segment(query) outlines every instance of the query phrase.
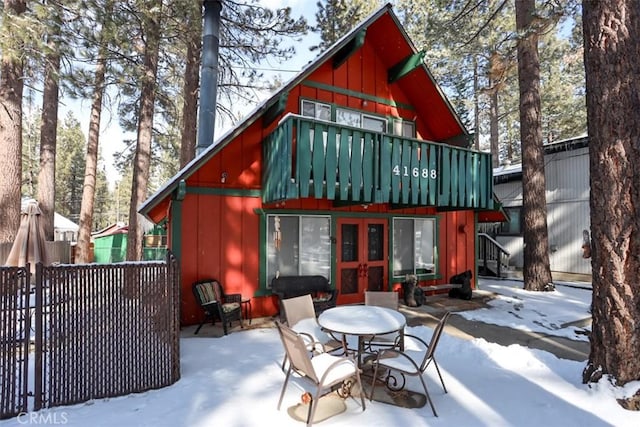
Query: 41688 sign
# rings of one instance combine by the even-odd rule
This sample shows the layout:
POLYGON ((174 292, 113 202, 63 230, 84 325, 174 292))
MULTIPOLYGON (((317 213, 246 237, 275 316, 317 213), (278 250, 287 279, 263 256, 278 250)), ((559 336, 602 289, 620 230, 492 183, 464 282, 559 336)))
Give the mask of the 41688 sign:
POLYGON ((424 178, 437 179, 437 171, 434 169, 422 168, 422 169, 415 167, 410 169, 406 166, 395 165, 392 170, 393 175, 397 176, 401 176, 419 178, 419 177, 424 178))

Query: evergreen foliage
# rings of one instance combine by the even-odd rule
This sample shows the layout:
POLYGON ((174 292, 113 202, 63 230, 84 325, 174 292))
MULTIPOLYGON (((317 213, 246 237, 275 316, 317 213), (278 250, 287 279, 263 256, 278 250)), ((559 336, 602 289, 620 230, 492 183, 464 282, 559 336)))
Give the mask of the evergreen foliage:
POLYGON ((85 162, 85 143, 86 139, 79 122, 72 113, 68 113, 63 122, 59 125, 56 158, 56 179, 55 183, 56 203, 56 212, 78 223, 81 204, 85 162))
POLYGON ((381 1, 359 0, 328 0, 324 2, 319 1, 316 3, 318 10, 315 15, 317 24, 312 29, 320 34, 321 42, 317 45, 310 47, 311 52, 317 50, 321 51, 325 50, 332 45, 348 32, 368 15, 374 11, 381 5, 381 1))
MULTIPOLYGON (((167 0, 157 1, 127 0, 120 2, 105 0, 28 2, 24 0, 6 0, 3 10, 0 50, 6 60, 14 59, 19 67, 15 68, 33 102, 39 101, 45 78, 44 68, 48 58, 60 57, 60 68, 53 67, 50 76, 58 81, 64 97, 91 99, 99 92, 104 94, 104 106, 109 115, 104 122, 118 119, 128 137, 137 131, 142 82, 145 82, 144 45, 148 41, 142 23, 155 13, 159 13, 160 26, 157 85, 153 91, 154 99, 149 185, 144 188, 143 199, 159 187, 178 170, 178 163, 185 96, 197 97, 197 93, 182 94, 188 42, 200 36, 202 2, 189 0, 167 0), (104 82, 98 82, 95 72, 100 63, 104 66, 104 82)), ((262 63, 281 63, 295 55, 294 42, 307 32, 306 20, 292 17, 290 8, 268 9, 256 0, 242 2, 224 1, 222 10, 218 109, 221 120, 237 121, 240 112, 236 108, 239 99, 254 104, 263 91, 270 91, 281 83, 278 77, 266 78, 260 70, 262 63)), ((55 189, 62 192, 55 200, 56 210, 78 220, 78 201, 83 187, 81 180, 85 173, 77 163, 84 146, 71 144, 83 134, 68 117, 59 127, 62 134, 57 139, 58 146, 55 189)), ((40 148, 41 118, 31 111, 24 123, 25 144, 12 137, 21 150, 16 164, 20 167, 14 185, 16 195, 36 196, 38 188, 38 152, 40 148)), ((103 225, 106 220, 123 220, 130 203, 120 199, 131 192, 122 180, 117 183, 117 191, 109 192, 103 166, 97 165, 92 227, 103 225), (116 205, 116 210, 103 207, 116 205)), ((130 137, 127 146, 118 156, 120 174, 128 174, 130 184, 133 178, 131 166, 138 139, 130 137)), ((18 197, 13 197, 11 215, 17 224, 19 217, 18 197)), ((197 102, 189 102, 188 109, 197 110, 197 102)), ((13 231, 7 231, 6 239, 11 239, 13 231)), ((104 141, 100 144, 113 144, 119 141, 104 141)), ((16 171, 12 165, 4 171, 16 171)), ((23 99, 21 85, 18 99, 23 99)))

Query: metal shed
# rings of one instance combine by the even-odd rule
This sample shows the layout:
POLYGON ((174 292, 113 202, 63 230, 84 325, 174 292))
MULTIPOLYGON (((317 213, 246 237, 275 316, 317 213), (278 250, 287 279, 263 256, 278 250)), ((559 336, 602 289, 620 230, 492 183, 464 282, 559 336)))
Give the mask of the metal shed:
MULTIPOLYGON (((591 275, 591 261, 582 257, 583 230, 590 231, 589 186, 589 159, 588 138, 584 136, 545 145, 545 166, 548 233, 549 233, 551 271, 558 272, 591 275)), ((497 241, 511 252, 510 265, 518 269, 523 268, 523 239, 521 230, 520 213, 522 206, 522 164, 502 165, 494 170, 494 192, 502 202, 511 219, 510 223, 495 226, 492 231, 497 241)))

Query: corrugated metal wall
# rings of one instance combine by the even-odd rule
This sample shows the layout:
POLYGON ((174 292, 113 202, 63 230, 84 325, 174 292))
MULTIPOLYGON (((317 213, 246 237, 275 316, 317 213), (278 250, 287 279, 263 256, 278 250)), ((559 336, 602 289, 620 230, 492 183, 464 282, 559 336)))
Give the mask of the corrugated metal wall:
MULTIPOLYGON (((590 230, 589 188, 589 163, 588 148, 584 147, 545 155, 545 172, 546 176, 549 243, 551 248, 550 261, 552 271, 582 274, 591 274, 591 260, 582 258, 583 230, 590 230)), ((505 206, 522 206, 522 185, 520 180, 497 184, 494 187, 495 193, 505 206)), ((522 236, 499 236, 495 239, 511 253, 511 265, 517 268, 523 268, 522 250, 522 236)))

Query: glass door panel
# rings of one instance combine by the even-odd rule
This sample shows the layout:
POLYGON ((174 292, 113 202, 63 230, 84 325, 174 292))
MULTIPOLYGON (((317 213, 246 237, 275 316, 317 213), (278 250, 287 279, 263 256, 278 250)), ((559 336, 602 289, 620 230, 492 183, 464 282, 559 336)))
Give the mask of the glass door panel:
POLYGON ((368 261, 380 261, 384 259, 384 224, 368 224, 368 246, 367 244, 368 252, 368 261))
POLYGON ((342 234, 341 251, 341 262, 353 262, 358 260, 358 256, 359 250, 358 251, 359 235, 359 224, 342 224, 341 227, 342 234))
POLYGON ((337 270, 338 290, 339 288, 338 304, 351 304, 364 302, 364 290, 385 290, 387 270, 386 219, 339 218, 337 222, 337 270))
POLYGON ((372 291, 384 291, 384 274, 384 268, 380 266, 375 267, 369 267, 367 275, 367 290, 372 291))

